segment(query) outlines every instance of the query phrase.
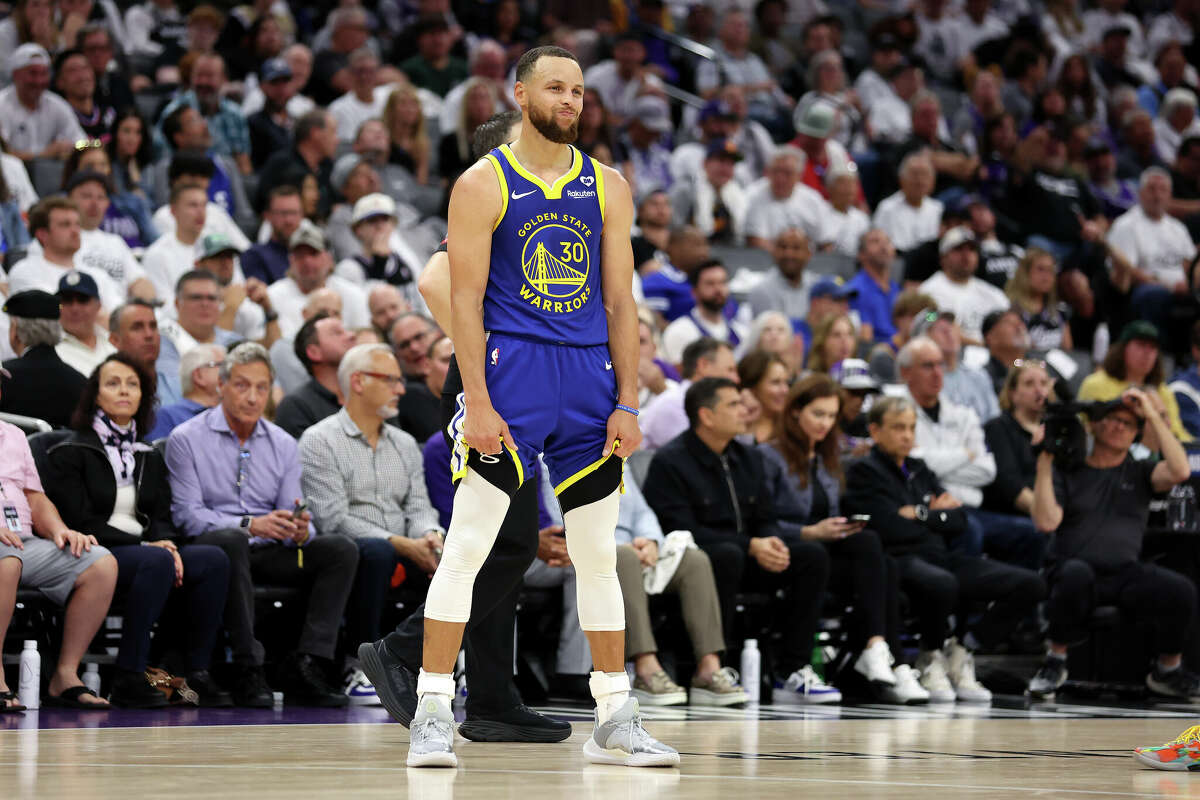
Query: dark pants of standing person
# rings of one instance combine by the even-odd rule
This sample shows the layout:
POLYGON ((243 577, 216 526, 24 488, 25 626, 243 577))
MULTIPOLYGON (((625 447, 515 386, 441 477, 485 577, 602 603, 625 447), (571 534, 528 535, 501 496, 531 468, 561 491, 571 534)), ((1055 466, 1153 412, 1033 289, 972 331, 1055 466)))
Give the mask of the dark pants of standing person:
POLYGON ((377 641, 382 635, 381 624, 383 613, 387 603, 392 578, 398 565, 404 565, 404 590, 423 595, 427 592, 430 579, 415 563, 399 555, 388 539, 364 537, 354 540, 359 552, 357 572, 346 610, 346 641, 352 653, 359 643, 377 641))
POLYGON ((234 663, 247 666, 262 666, 265 651, 254 635, 255 608, 254 583, 304 587, 309 591, 304 628, 297 648, 298 652, 328 658, 333 658, 338 629, 353 581, 359 552, 349 538, 334 536, 316 536, 305 545, 302 568, 295 548, 272 544, 251 548, 245 530, 228 529, 208 532, 193 538, 183 551, 199 545, 211 544, 221 548, 229 558, 230 577, 225 606, 225 627, 229 635, 234 663))
MULTIPOLYGON (((468 715, 487 716, 501 713, 519 706, 522 701, 511 678, 514 661, 514 631, 517 601, 525 571, 536 556, 538 541, 538 479, 529 479, 514 495, 491 552, 479 572, 473 587, 471 615, 465 630, 466 672, 470 689, 466 702, 468 715)), ((423 604, 383 640, 389 652, 415 672, 421 666, 425 617, 423 604)))
POLYGON ((1101 571, 1081 559, 1069 559, 1054 566, 1050 572, 1050 592, 1046 608, 1050 641, 1060 644, 1074 644, 1087 638, 1089 617, 1097 605, 1115 605, 1144 624, 1153 626, 1156 636, 1155 643, 1159 654, 1181 653, 1191 627, 1196 599, 1196 589, 1187 577, 1169 569, 1143 562, 1132 562, 1116 570, 1101 571))
POLYGON ((790 564, 783 572, 774 573, 764 570, 748 552, 745 541, 732 539, 702 545, 710 558, 721 604, 723 623, 727 644, 733 635, 737 592, 769 592, 783 588, 787 594, 786 605, 787 613, 780 615, 777 624, 783 639, 775 659, 775 673, 784 679, 794 671, 810 663, 815 632, 830 574, 830 554, 821 544, 796 537, 781 537, 790 551, 790 564))
POLYGON ((115 596, 124 599, 121 639, 116 664, 119 668, 140 673, 147 668, 151 642, 151 630, 171 601, 172 608, 186 633, 183 639, 187 669, 191 671, 207 669, 212 656, 225 602, 229 575, 229 560, 218 547, 196 546, 179 549, 185 570, 183 585, 173 592, 176 572, 173 553, 163 548, 154 546, 126 545, 109 548, 119 567, 115 596))
POLYGON ((961 640, 969 631, 980 647, 988 648, 1005 641, 1020 620, 1030 613, 1046 594, 1045 582, 1038 573, 992 560, 950 552, 945 555, 943 567, 915 555, 903 555, 894 557, 899 567, 901 588, 908 596, 918 619, 922 650, 940 649, 950 634, 948 616, 956 614, 957 628, 953 633, 961 640), (990 604, 984 614, 968 628, 969 612, 978 601, 990 604))
POLYGON ((837 594, 850 596, 855 611, 850 622, 852 647, 862 650, 868 638, 879 635, 884 637, 892 653, 898 655, 902 652, 899 637, 901 626, 899 599, 899 568, 885 553, 878 536, 873 530, 863 530, 844 539, 822 542, 829 553, 831 561, 830 587, 837 594))
POLYGON ((1048 537, 1037 530, 1031 518, 1027 516, 995 512, 976 508, 966 510, 969 530, 976 531, 971 534, 982 542, 982 551, 992 558, 1005 563, 1036 571, 1042 569, 1048 537))

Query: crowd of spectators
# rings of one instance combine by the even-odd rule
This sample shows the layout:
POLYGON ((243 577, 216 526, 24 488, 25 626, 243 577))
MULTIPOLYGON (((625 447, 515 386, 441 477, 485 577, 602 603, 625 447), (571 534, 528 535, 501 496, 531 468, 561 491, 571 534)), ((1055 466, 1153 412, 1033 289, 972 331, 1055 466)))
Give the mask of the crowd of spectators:
MULTIPOLYGON (((334 8, 276 1, 224 9, 165 1, 18 0, 0 26, 0 248, 4 255, 0 411, 41 420, 59 432, 31 440, 0 423, 0 476, 6 525, 0 532, 0 630, 6 630, 18 582, 67 607, 60 656, 47 690, 52 702, 82 709, 107 705, 81 685, 77 667, 114 594, 126 617, 108 699, 121 706, 162 706, 140 675, 156 662, 184 675, 206 705, 269 706, 272 686, 304 704, 374 701, 353 646, 380 638, 393 586, 420 594, 435 568, 453 496, 442 434, 443 390, 454 347, 446 331, 445 213, 449 187, 483 151, 512 139, 514 64, 529 46, 555 43, 579 55, 587 87, 577 146, 624 174, 634 194, 644 481, 623 497, 618 556, 635 690, 644 703, 735 703, 745 698, 733 672, 742 593, 785 597, 789 613, 774 616, 773 697, 777 702, 836 702, 840 677, 857 675, 877 698, 896 703, 990 699, 974 672, 974 654, 1051 643, 1029 692, 1050 697, 1066 678, 1065 655, 1096 601, 1154 620, 1160 633, 1148 687, 1173 698, 1200 697, 1200 681, 1180 659, 1197 592, 1182 575, 1138 561, 1150 497, 1190 478, 1184 446, 1200 435, 1200 116, 1200 1, 968 0, 559 3, 341 2, 334 8), (659 660, 646 594, 678 593, 697 668, 686 690, 659 660), (1037 454, 1049 402, 1089 400, 1094 446, 1072 467, 1037 454), (255 586, 301 588, 299 633, 284 654, 269 654, 255 631, 255 586), (853 607, 840 676, 813 662, 813 638, 831 596, 853 607), (674 571, 645 587, 661 559, 674 571)), ((573 579, 552 494, 543 502, 542 544, 526 585, 566 587, 556 672, 563 679, 588 673, 591 657, 574 621, 573 579)))

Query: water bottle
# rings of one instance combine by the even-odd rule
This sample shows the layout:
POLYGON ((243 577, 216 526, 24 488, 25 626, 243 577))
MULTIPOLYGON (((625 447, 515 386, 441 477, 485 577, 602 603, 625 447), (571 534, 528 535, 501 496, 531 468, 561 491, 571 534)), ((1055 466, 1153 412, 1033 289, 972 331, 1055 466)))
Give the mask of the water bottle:
POLYGON ((761 656, 756 639, 746 639, 744 643, 741 655, 741 666, 740 670, 742 686, 746 693, 749 702, 758 702, 760 698, 761 684, 761 656))
POLYGON ((31 710, 38 709, 40 704, 40 655, 37 650, 37 642, 33 640, 25 640, 20 659, 18 694, 20 704, 31 710))
POLYGON ((100 694, 101 686, 101 681, 98 669, 98 663, 87 663, 85 667, 85 671, 82 677, 82 683, 98 697, 102 695, 100 694))

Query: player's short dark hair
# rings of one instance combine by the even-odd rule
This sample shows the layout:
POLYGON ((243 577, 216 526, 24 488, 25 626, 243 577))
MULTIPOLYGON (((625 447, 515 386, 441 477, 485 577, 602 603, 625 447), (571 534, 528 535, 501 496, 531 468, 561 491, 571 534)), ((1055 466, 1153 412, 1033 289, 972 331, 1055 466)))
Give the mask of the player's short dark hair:
POLYGON ((313 375, 312 363, 307 354, 307 347, 311 344, 316 342, 318 337, 317 324, 322 320, 332 316, 328 311, 322 311, 315 314, 303 324, 294 337, 294 353, 310 375, 313 375))
POLYGON ((476 128, 472 143, 472 158, 479 159, 497 147, 508 142, 508 133, 514 125, 522 120, 522 113, 517 110, 507 110, 495 114, 476 128))
POLYGON ((524 82, 528 80, 535 67, 538 60, 544 57, 566 58, 578 63, 577 57, 569 51, 561 47, 555 46, 541 46, 526 51, 519 60, 516 69, 516 82, 524 82))
POLYGON ((723 348, 729 348, 728 344, 712 337, 705 336, 690 343, 685 347, 682 355, 681 368, 682 377, 689 380, 694 375, 700 360, 712 360, 716 353, 723 348))
POLYGON ((215 173, 215 167, 210 157, 200 151, 194 150, 177 152, 171 159, 168 169, 168 183, 172 184, 183 177, 200 177, 209 181, 215 173))
POLYGON ((162 127, 163 135, 172 148, 175 146, 175 136, 182 130, 182 116, 190 110, 195 111, 193 107, 186 104, 182 104, 165 117, 162 123, 162 127))
POLYGON ((705 408, 712 409, 716 404, 719 391, 723 389, 738 389, 737 383, 727 378, 719 377, 708 377, 693 383, 688 389, 685 395, 684 405, 690 428, 694 430, 698 425, 699 420, 698 415, 700 409, 705 408))
POLYGON ((715 268, 719 268, 725 271, 728 277, 728 268, 718 259, 709 259, 696 266, 688 275, 688 282, 693 288, 698 285, 701 274, 709 269, 715 268))

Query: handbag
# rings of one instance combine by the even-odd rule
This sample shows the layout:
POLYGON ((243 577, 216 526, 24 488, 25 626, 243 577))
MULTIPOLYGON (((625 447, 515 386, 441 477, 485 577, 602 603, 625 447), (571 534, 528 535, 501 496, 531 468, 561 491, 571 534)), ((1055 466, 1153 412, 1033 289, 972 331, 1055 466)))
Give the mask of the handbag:
POLYGON ((162 669, 148 666, 144 673, 150 685, 165 694, 170 704, 179 705, 185 704, 198 705, 199 697, 197 693, 188 686, 185 679, 181 677, 174 676, 162 669))

